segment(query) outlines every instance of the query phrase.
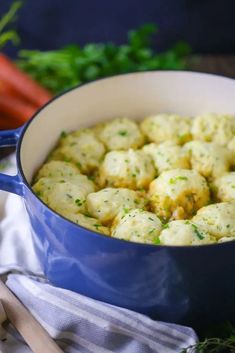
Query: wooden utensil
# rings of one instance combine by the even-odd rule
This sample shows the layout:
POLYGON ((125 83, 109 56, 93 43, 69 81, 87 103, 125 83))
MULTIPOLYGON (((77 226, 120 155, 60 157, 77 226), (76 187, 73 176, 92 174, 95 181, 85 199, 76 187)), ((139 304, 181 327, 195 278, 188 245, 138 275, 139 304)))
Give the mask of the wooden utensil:
MULTIPOLYGON (((0 310, 4 309, 6 316, 11 323, 17 330, 20 333, 34 353, 64 353, 53 340, 46 331, 32 315, 7 287, 0 279, 0 304, 2 303, 2 307, 0 306, 0 310)), ((3 316, 5 314, 2 312, 3 316)), ((0 314, 1 317, 1 311, 0 314)))

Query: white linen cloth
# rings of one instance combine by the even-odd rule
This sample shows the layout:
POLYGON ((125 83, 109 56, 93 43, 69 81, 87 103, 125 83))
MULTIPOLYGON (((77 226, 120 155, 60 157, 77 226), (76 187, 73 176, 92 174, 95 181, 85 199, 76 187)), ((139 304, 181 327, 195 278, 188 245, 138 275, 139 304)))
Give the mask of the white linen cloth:
MULTIPOLYGON (((0 274, 5 277, 8 273, 6 284, 57 342, 64 352, 71 353, 164 353, 180 353, 184 348, 197 342, 197 337, 193 329, 182 326, 152 320, 146 316, 128 310, 103 303, 70 291, 54 287, 45 280, 33 247, 28 218, 22 200, 17 196, 1 192, 0 197, 0 274)), ((9 323, 6 327, 6 340, 0 342, 0 353, 30 353, 31 351, 13 327, 9 323)), ((13 173, 14 165, 9 170, 13 173)))

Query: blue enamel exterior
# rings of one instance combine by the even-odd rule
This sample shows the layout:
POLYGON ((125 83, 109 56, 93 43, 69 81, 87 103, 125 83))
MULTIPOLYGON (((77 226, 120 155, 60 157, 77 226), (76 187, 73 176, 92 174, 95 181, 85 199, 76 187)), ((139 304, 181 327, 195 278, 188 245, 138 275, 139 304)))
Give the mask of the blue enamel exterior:
POLYGON ((26 205, 31 221, 35 246, 46 276, 54 285, 72 290, 96 299, 144 313, 161 320, 180 323, 198 325, 209 321, 234 319, 235 315, 235 282, 232 275, 235 264, 235 242, 197 247, 160 247, 121 241, 97 234, 70 222, 56 214, 47 207, 27 188, 25 194, 26 205))
MULTIPOLYGON (((23 195, 23 183, 19 175, 11 176, 0 173, 0 189, 6 191, 14 193, 21 195, 23 195)), ((23 128, 19 128, 14 130, 10 130, 0 131, 0 147, 2 147, 15 146, 20 136, 21 132, 23 128)))
POLYGON ((181 247, 157 246, 133 243, 111 238, 88 230, 71 222, 60 216, 50 209, 35 195, 27 184, 21 169, 20 154, 20 145, 30 121, 21 131, 0 132, 0 146, 14 144, 20 134, 20 140, 17 147, 17 163, 20 173, 14 177, 6 176, 0 173, 0 189, 23 195, 32 227, 32 231, 36 252, 40 260, 44 273, 52 284, 75 291, 93 298, 150 315, 151 317, 166 321, 199 326, 208 322, 214 322, 220 320, 230 320, 235 318, 235 283, 233 273, 235 266, 235 241, 216 245, 181 247))

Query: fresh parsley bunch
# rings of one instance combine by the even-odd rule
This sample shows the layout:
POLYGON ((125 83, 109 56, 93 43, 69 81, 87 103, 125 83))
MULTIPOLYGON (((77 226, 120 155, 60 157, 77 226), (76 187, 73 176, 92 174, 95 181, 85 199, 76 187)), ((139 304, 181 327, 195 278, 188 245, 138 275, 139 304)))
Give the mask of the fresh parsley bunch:
POLYGON ((157 27, 153 24, 146 24, 135 30, 129 31, 127 44, 118 46, 112 43, 88 44, 83 47, 76 45, 70 45, 58 50, 44 52, 32 50, 21 50, 19 53, 18 65, 42 85, 55 93, 58 93, 73 86, 87 82, 96 79, 123 73, 149 70, 164 69, 181 69, 185 67, 185 58, 189 51, 189 47, 185 43, 180 42, 171 49, 162 53, 155 53, 150 46, 152 35, 156 33, 157 27))
POLYGON ((16 31, 14 30, 6 30, 7 27, 10 23, 15 21, 17 17, 16 16, 17 13, 19 9, 22 5, 22 1, 15 1, 12 5, 7 13, 1 18, 0 19, 0 49, 2 49, 8 42, 12 42, 15 45, 19 43, 19 37, 16 31))

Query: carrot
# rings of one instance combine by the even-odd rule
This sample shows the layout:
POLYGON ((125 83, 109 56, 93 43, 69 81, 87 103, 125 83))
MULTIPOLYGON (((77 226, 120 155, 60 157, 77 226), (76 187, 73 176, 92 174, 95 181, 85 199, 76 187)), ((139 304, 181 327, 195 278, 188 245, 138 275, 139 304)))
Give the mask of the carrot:
POLYGON ((10 129, 14 129, 20 126, 21 125, 18 120, 11 119, 13 118, 11 117, 6 115, 0 114, 0 128, 1 130, 10 129))
POLYGON ((0 80, 0 95, 3 94, 7 94, 13 96, 17 95, 16 91, 10 86, 7 83, 0 80))
POLYGON ((37 111, 37 107, 22 100, 18 98, 9 96, 5 94, 1 94, 0 97, 0 113, 6 114, 16 121, 20 124, 22 124, 32 117, 33 114, 37 111))
POLYGON ((14 90, 22 97, 38 107, 42 106, 44 104, 49 101, 52 97, 51 93, 42 87, 33 80, 26 74, 18 69, 16 65, 5 55, 2 53, 0 53, 0 80, 5 83, 14 90))

